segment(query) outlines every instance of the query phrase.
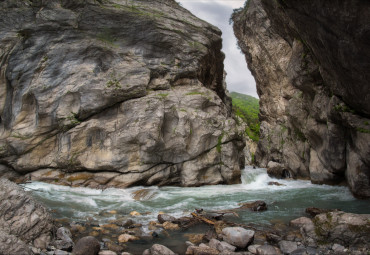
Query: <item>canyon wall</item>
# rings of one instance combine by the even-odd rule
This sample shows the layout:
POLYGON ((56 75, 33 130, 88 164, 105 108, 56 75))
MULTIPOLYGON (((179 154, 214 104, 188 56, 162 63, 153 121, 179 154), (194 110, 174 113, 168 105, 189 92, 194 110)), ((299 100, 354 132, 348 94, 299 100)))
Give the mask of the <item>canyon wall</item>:
POLYGON ((260 166, 267 167, 270 175, 281 177, 305 178, 319 184, 338 184, 347 182, 352 192, 359 197, 370 197, 370 40, 370 2, 365 0, 345 1, 321 1, 317 0, 300 2, 289 0, 248 0, 243 8, 235 11, 232 17, 234 24, 234 31, 240 47, 246 58, 248 66, 256 80, 260 103, 261 136, 255 158, 260 166))
POLYGON ((221 30, 197 18, 173 0, 85 0, 21 1, 5 0, 0 3, 0 174, 15 179, 41 180, 64 185, 98 187, 126 187, 136 185, 170 185, 193 186, 223 183, 228 184, 240 182, 240 170, 244 165, 242 151, 244 142, 231 115, 231 100, 227 94, 224 77, 221 30))

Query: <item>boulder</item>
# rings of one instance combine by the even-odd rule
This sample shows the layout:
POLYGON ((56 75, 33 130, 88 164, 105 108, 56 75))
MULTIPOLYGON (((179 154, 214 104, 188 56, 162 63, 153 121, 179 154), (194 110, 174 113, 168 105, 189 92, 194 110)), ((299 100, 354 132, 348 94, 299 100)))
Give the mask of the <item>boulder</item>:
POLYGON ((288 169, 282 164, 276 162, 270 161, 267 166, 267 172, 269 176, 280 179, 291 178, 292 176, 288 169))
POLYGON ((227 227, 222 230, 222 232, 223 240, 232 245, 243 249, 249 245, 253 240, 255 231, 251 230, 247 230, 241 227, 227 227))
POLYGON ((216 239, 211 239, 208 245, 210 247, 216 249, 221 252, 225 252, 229 251, 234 252, 236 249, 236 247, 224 241, 220 241, 216 239))
POLYGON ((175 253, 168 248, 162 245, 158 244, 154 244, 149 250, 151 255, 162 255, 166 254, 171 255, 175 255, 175 253))
POLYGON ((272 182, 268 182, 268 185, 273 186, 287 186, 278 182, 270 181, 272 182))
POLYGON ((163 228, 167 230, 176 230, 180 229, 179 225, 177 224, 175 224, 167 221, 163 223, 163 228))
POLYGON ((118 242, 121 243, 123 243, 131 241, 137 240, 140 238, 133 235, 127 234, 121 234, 118 238, 118 242))
POLYGON ((216 249, 206 246, 208 245, 205 245, 201 246, 189 246, 185 254, 190 255, 217 255, 221 253, 216 249))
POLYGON ((262 245, 256 248, 257 254, 260 255, 279 255, 281 254, 278 248, 270 245, 265 245, 267 244, 263 245, 262 245))
POLYGON ((314 217, 319 214, 324 213, 335 211, 337 211, 337 209, 325 209, 313 207, 308 207, 310 208, 306 208, 305 211, 307 213, 311 216, 314 217))
POLYGON ((72 235, 69 229, 68 229, 64 227, 59 227, 56 234, 56 239, 54 242, 55 247, 58 249, 65 251, 72 251, 73 245, 74 247, 74 243, 72 240, 72 235))
POLYGON ((100 244, 98 240, 94 237, 90 236, 86 236, 78 240, 73 249, 73 254, 76 255, 98 255, 100 250, 100 244))
POLYGON ((297 244, 296 242, 281 240, 278 244, 280 249, 283 254, 289 254, 298 248, 297 244))
POLYGON ((241 209, 248 209, 252 211, 263 211, 267 210, 267 206, 265 202, 260 200, 258 201, 245 203, 241 203, 238 205, 242 205, 238 208, 241 209))
POLYGON ((158 218, 159 223, 161 223, 161 224, 167 221, 170 222, 176 221, 176 218, 167 214, 158 214, 157 218, 158 218))

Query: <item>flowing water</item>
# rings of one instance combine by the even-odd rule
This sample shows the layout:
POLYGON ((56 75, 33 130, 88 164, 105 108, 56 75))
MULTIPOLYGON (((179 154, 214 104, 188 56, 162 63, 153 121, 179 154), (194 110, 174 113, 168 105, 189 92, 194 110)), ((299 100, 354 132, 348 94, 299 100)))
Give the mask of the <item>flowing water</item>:
POLYGON ((162 211, 175 217, 186 216, 196 208, 202 208, 206 210, 221 210, 237 208, 239 203, 250 202, 257 200, 262 200, 266 202, 269 210, 262 212, 238 211, 239 218, 233 216, 233 221, 241 222, 245 224, 256 224, 268 226, 273 221, 282 221, 287 222, 295 218, 305 215, 305 207, 316 207, 329 209, 334 208, 353 213, 370 213, 370 205, 368 200, 359 200, 353 197, 347 187, 341 186, 316 185, 304 180, 277 180, 267 176, 266 169, 248 167, 242 171, 242 183, 234 185, 216 185, 197 187, 136 187, 125 189, 117 189, 113 188, 102 190, 98 190, 86 188, 74 188, 38 182, 26 183, 23 188, 31 191, 35 197, 53 211, 56 218, 66 218, 80 222, 84 222, 89 216, 102 223, 115 219, 119 215, 127 215, 132 211, 137 211, 143 215, 135 217, 135 221, 142 223, 144 232, 149 233, 147 226, 149 221, 156 220, 158 213, 162 211), (285 186, 271 186, 267 183, 271 181, 277 181, 285 186), (134 200, 135 195, 141 191, 140 200, 134 200), (116 214, 106 213, 115 209, 116 214))

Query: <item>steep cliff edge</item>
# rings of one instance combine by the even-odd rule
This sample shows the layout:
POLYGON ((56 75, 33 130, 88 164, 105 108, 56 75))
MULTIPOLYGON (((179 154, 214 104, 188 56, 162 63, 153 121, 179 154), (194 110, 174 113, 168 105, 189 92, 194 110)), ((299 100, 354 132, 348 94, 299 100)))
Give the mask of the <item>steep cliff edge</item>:
POLYGON ((234 28, 241 49, 245 55, 250 69, 256 80, 260 103, 261 136, 255 158, 260 165, 268 167, 270 174, 278 176, 290 175, 297 178, 309 178, 312 182, 334 184, 346 181, 354 194, 363 197, 370 197, 370 60, 370 3, 364 0, 348 1, 315 1, 298 2, 291 0, 249 0, 244 7, 233 14, 234 28))
POLYGON ((241 150, 243 143, 231 114, 231 102, 226 93, 224 78, 221 33, 219 29, 197 18, 172 0, 112 0, 12 1, 0 1, 0 114, 0 169, 3 174, 16 173, 34 180, 50 181, 54 183, 95 187, 172 184, 186 186, 222 183, 236 183, 240 181, 240 168, 243 164, 241 150))

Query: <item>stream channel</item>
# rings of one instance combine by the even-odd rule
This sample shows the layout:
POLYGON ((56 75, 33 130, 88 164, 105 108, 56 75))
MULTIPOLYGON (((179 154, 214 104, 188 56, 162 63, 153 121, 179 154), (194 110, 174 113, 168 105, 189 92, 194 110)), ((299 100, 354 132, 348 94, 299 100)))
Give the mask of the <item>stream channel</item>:
MULTIPOLYGON (((158 187, 154 186, 148 187, 143 186, 124 189, 111 188, 103 190, 98 190, 86 188, 75 188, 38 182, 27 183, 23 186, 26 190, 30 190, 35 198, 53 211, 53 216, 58 219, 66 219, 70 222, 85 223, 92 220, 101 225, 117 219, 131 219, 135 222, 142 224, 143 235, 151 236, 148 227, 150 221, 156 221, 158 213, 162 212, 176 217, 187 216, 197 208, 212 211, 238 208, 240 203, 262 200, 266 202, 269 210, 262 212, 253 212, 246 210, 238 211, 239 217, 227 216, 227 220, 247 224, 251 224, 268 227, 277 222, 287 223, 291 220, 305 215, 305 208, 312 207, 331 209, 339 209, 347 212, 360 213, 370 213, 370 204, 368 200, 359 200, 354 197, 347 187, 341 186, 316 185, 304 180, 277 180, 267 176, 266 169, 260 168, 254 169, 248 166, 242 171, 242 183, 233 185, 214 185, 198 187, 178 187, 168 186, 158 187), (279 182, 285 186, 267 185, 270 181, 279 182), (132 211, 140 212, 140 216, 129 216, 132 211), (139 191, 141 195, 135 198, 139 191)), ((128 251, 134 254, 141 254, 143 250, 149 247, 154 243, 160 243, 181 254, 185 251, 186 232, 197 233, 204 233, 206 226, 190 230, 170 232, 170 235, 164 235, 157 238, 143 238, 128 244, 128 251)), ((99 239, 109 238, 113 241, 117 241, 117 237, 107 236, 102 235, 99 239)))

